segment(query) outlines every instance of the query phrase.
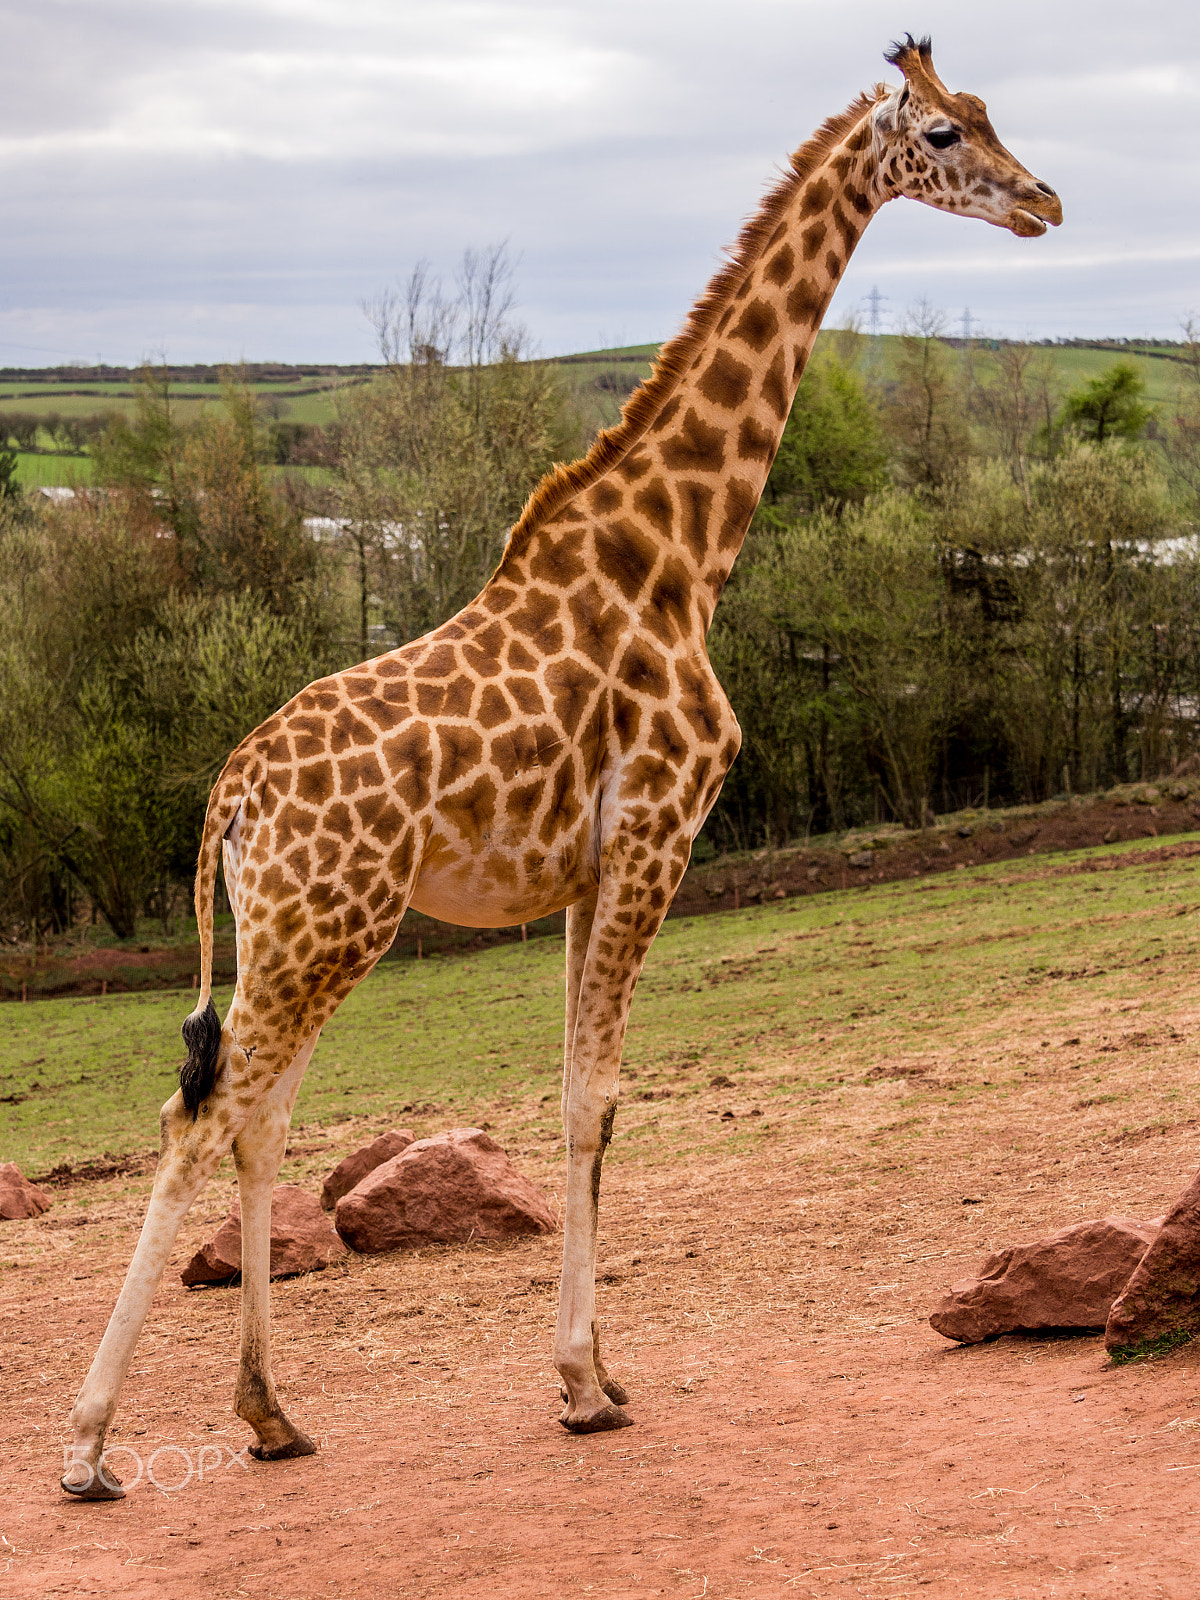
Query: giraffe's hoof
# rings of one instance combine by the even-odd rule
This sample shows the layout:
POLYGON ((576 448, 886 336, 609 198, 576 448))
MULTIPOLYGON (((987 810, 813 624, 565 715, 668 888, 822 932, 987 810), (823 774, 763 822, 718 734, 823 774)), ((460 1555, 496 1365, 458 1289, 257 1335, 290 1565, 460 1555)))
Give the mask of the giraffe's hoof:
POLYGON ((566 1412, 559 1419, 563 1427, 574 1434, 587 1434, 615 1430, 633 1425, 633 1419, 617 1404, 610 1404, 590 1417, 570 1418, 566 1412))
POLYGON ((120 1500, 126 1497, 126 1491, 117 1478, 102 1468, 94 1470, 85 1463, 75 1463, 60 1480, 60 1485, 64 1492, 74 1499, 91 1502, 120 1500), (73 1481, 70 1474, 78 1468, 88 1473, 86 1480, 73 1481))
POLYGON ((255 1459, 261 1461, 276 1461, 309 1456, 317 1453, 317 1446, 305 1433, 297 1429, 292 1438, 278 1445, 270 1446, 261 1443, 249 1446, 249 1454, 255 1459))

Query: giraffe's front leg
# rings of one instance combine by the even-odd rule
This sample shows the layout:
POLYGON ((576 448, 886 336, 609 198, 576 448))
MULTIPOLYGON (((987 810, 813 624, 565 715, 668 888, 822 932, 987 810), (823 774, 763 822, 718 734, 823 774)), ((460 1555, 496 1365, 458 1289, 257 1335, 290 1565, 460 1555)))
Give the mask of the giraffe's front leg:
POLYGON ((595 1262, 600 1180, 604 1152, 611 1137, 616 1108, 616 1070, 607 1087, 593 1080, 593 1093, 571 1093, 567 1113, 568 1172, 564 1226, 564 1246, 554 1361, 566 1387, 566 1405, 560 1419, 571 1432, 598 1432, 630 1425, 632 1420, 622 1408, 625 1393, 618 1388, 619 1399, 606 1392, 604 1381, 612 1382, 597 1359, 599 1339, 595 1308, 595 1262))
POLYGON ((280 1460, 313 1454, 317 1449, 309 1437, 289 1420, 279 1403, 272 1376, 270 1352, 270 1229, 273 1186, 283 1157, 294 1102, 320 1033, 315 1030, 234 1141, 233 1151, 238 1177, 242 1235, 241 1351, 233 1406, 237 1414, 253 1428, 258 1439, 249 1452, 259 1460, 280 1460))
POLYGON ((580 916, 568 924, 568 1029, 563 1101, 568 1160, 564 1230, 564 1251, 554 1361, 566 1387, 567 1403, 560 1420, 572 1432, 596 1432, 630 1425, 623 1389, 610 1378, 599 1358, 599 1334, 595 1303, 595 1260, 601 1170, 616 1114, 621 1051, 633 990, 667 904, 666 895, 651 892, 664 869, 671 875, 670 836, 655 871, 656 853, 642 840, 647 828, 619 833, 605 846, 600 882, 594 901, 582 903, 580 916))
MULTIPOLYGON (((598 899, 597 893, 593 892, 567 909, 565 1030, 562 1111, 565 1128, 567 1123, 581 990, 598 899)), ((599 1321, 593 1313, 591 1322, 592 1358, 595 1379, 600 1388, 616 1406, 623 1406, 629 1399, 624 1388, 609 1375, 601 1359, 599 1321)), ((565 1385, 560 1393, 570 1411, 570 1394, 565 1385)), ((594 1283, 594 1254, 593 1250, 592 1277, 594 1283)))

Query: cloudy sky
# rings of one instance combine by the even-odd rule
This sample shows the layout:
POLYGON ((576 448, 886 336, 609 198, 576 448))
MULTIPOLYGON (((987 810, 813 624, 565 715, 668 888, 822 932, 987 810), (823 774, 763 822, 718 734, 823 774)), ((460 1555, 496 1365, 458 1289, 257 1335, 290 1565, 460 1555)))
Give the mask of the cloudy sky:
POLYGON ((1192 0, 1132 7, 1109 0, 684 0, 461 0, 6 0, 0 95, 0 366, 78 360, 372 360, 372 335, 359 306, 426 256, 448 275, 463 247, 507 240, 519 259, 520 314, 544 354, 661 338, 673 330, 784 154, 864 86, 890 75, 880 51, 898 31, 931 32, 943 80, 984 96, 1001 140, 1064 197, 1066 225, 1033 241, 901 201, 887 206, 868 231, 834 304, 839 320, 877 285, 890 323, 919 295, 1002 336, 1176 334, 1180 317, 1200 306, 1200 11, 1192 0))

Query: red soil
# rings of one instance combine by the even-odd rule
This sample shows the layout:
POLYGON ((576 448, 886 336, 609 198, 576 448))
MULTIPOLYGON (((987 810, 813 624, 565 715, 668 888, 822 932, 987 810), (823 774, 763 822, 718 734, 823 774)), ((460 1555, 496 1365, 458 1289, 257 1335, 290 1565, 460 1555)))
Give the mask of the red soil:
MULTIPOLYGON (((66 1416, 116 1293, 143 1200, 97 1183, 88 1227, 49 1217, 6 1226, 5 1242, 24 1246, 6 1301, 4 1593, 18 1595, 338 1597, 409 1596, 970 1596, 988 1600, 1194 1595, 1200 1587, 1200 1554, 1190 1536, 1200 1454, 1200 1347, 1133 1367, 1111 1368, 1097 1336, 1005 1340, 968 1350, 946 1344, 922 1319, 943 1284, 979 1258, 986 1239, 1026 1236, 1062 1220, 1066 1199, 1013 1169, 988 1221, 961 1197, 980 1193, 971 1153, 954 1148, 903 1176, 809 1169, 782 1141, 691 1173, 614 1166, 606 1186, 608 1280, 599 1291, 609 1363, 630 1388, 635 1429, 578 1439, 561 1431, 550 1352, 558 1239, 362 1259, 275 1287, 276 1370, 285 1404, 322 1447, 315 1459, 268 1465, 230 1458, 249 1438, 229 1409, 236 1354, 237 1293, 182 1290, 177 1267, 222 1209, 227 1179, 196 1209, 139 1347, 111 1442, 141 1454, 176 1445, 206 1470, 174 1494, 141 1482, 120 1505, 65 1502, 56 1488, 66 1416)), ((1189 1161, 1182 1130, 1099 1160, 1114 1208, 1150 1216, 1173 1194, 1189 1161)), ((186 1457, 163 1453, 154 1473, 167 1486, 185 1476, 186 1457)), ((1077 1161, 1071 1179, 1075 1211, 1088 1178, 1077 1161)))

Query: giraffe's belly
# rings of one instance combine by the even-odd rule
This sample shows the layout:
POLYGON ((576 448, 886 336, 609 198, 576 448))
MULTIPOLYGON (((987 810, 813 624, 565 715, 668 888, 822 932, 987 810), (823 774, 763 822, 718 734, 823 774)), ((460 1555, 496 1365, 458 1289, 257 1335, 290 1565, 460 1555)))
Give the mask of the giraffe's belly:
POLYGON ((410 901, 411 906, 426 915, 455 924, 481 928, 511 926, 551 914, 583 897, 597 882, 599 857, 594 820, 589 817, 558 833, 549 844, 524 838, 519 842, 491 836, 466 849, 438 830, 431 834, 425 848, 410 901))

